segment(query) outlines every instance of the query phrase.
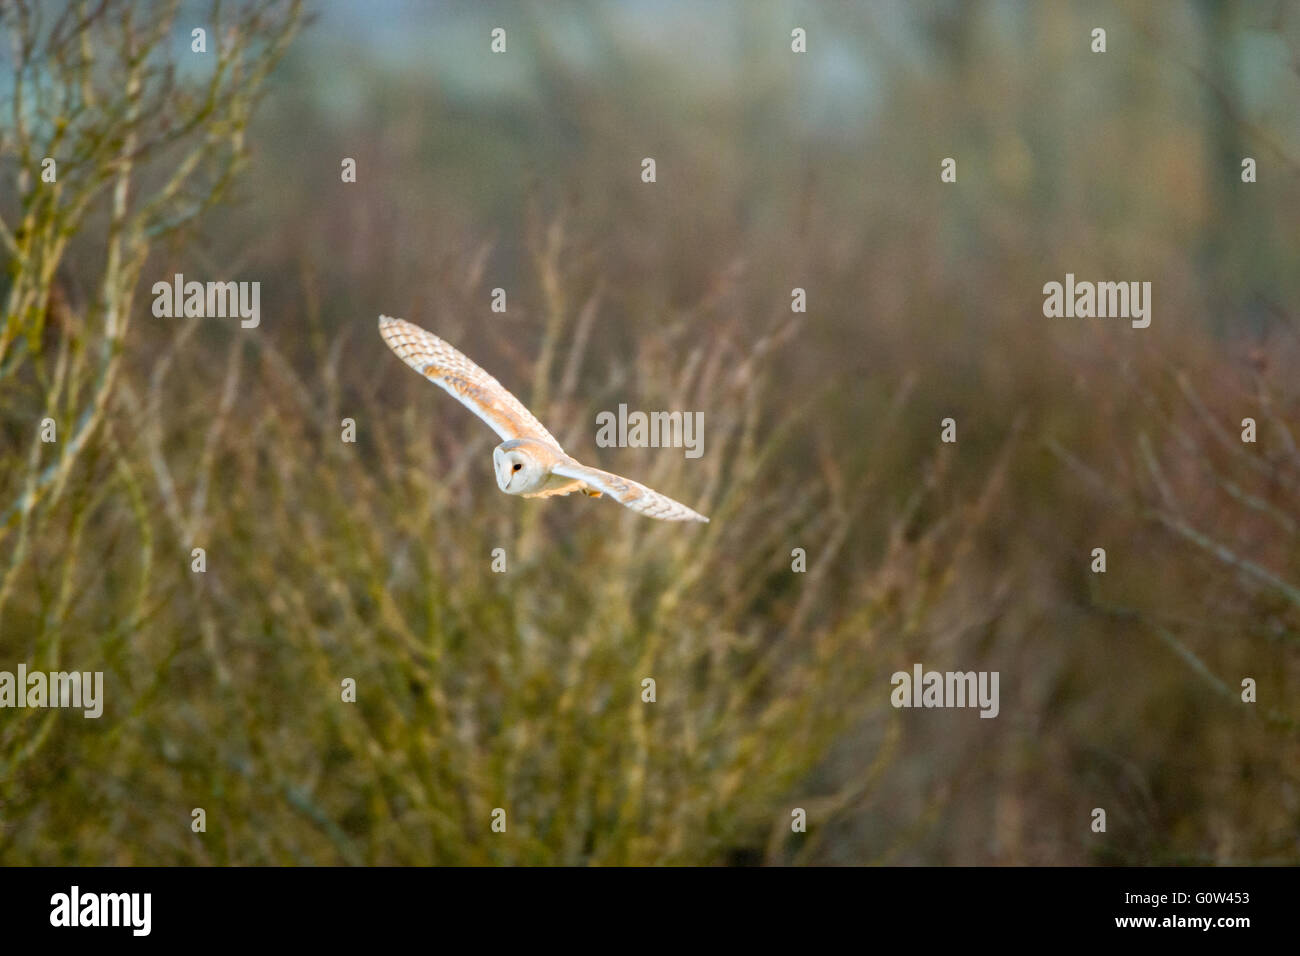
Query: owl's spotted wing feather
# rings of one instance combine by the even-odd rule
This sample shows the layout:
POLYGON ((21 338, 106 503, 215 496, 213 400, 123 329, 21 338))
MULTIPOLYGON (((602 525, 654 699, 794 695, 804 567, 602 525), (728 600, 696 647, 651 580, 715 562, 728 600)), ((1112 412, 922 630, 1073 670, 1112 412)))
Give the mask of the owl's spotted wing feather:
POLYGON ((494 378, 454 347, 427 331, 402 319, 379 316, 379 331, 385 342, 405 363, 445 390, 482 419, 503 439, 530 438, 540 440, 560 449, 559 443, 522 403, 494 378))
POLYGON ((688 521, 709 522, 708 518, 674 500, 632 480, 582 464, 572 459, 568 459, 551 467, 552 474, 579 479, 595 490, 609 495, 629 509, 650 517, 670 521, 688 521))

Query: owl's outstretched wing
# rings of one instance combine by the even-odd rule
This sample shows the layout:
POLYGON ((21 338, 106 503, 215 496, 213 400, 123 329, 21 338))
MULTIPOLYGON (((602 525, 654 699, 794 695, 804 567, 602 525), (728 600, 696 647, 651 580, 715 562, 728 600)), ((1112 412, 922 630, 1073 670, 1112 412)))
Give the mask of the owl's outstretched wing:
POLYGON ((670 521, 695 521, 708 523, 709 519, 682 504, 632 480, 584 465, 570 458, 551 467, 552 474, 579 479, 595 490, 610 496, 631 510, 653 518, 670 521))
POLYGON ((562 451, 560 444, 522 403, 493 377, 455 348, 431 333, 405 320, 380 315, 379 330, 385 342, 405 363, 445 390, 482 419, 503 439, 531 438, 543 441, 562 451))

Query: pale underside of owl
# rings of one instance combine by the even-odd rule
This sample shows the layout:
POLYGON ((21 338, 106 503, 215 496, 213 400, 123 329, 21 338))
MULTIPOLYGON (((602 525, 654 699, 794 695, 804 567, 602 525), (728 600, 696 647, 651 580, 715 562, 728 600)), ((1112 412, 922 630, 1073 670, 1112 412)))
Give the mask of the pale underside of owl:
POLYGON ((499 487, 504 493, 526 497, 546 497, 580 492, 594 498, 606 494, 633 511, 661 520, 708 522, 707 518, 684 505, 630 479, 581 464, 564 452, 556 438, 499 382, 455 348, 429 332, 402 319, 379 316, 379 332, 389 347, 408 365, 438 385, 485 421, 504 440, 493 452, 495 476, 499 487))

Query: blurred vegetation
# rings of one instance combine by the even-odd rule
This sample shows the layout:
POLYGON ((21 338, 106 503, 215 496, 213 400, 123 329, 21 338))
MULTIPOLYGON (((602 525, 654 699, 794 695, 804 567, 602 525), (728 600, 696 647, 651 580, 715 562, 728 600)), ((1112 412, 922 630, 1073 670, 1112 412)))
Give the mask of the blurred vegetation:
POLYGON ((0 144, 4 322, 0 362, 0 668, 104 670, 106 713, 0 710, 0 863, 1144 863, 1297 861, 1297 640, 1300 636, 1300 325, 1298 16, 1293 6, 996 4, 529 4, 318 6, 309 30, 296 3, 195 8, 110 2, 6 6, 0 144), (576 456, 642 480, 712 516, 703 529, 652 522, 603 501, 502 497, 490 477, 491 432, 388 354, 373 327, 379 312, 404 316, 453 341, 520 395, 576 456), (889 708, 889 674, 913 665, 1001 672, 1001 716, 889 708), (618 406, 703 411, 706 453, 594 449, 595 413, 618 406), (1153 324, 1043 318, 1041 286, 1064 276, 1153 282, 1153 324), (197 280, 261 280, 263 321, 154 319, 148 288, 178 272, 197 280), (190 26, 208 25, 207 59, 189 55, 190 26), (509 54, 487 54, 487 32, 507 25, 509 54), (791 25, 809 29, 809 55, 789 54, 791 25), (1242 155, 1259 160, 1259 183, 1240 183, 1242 155), (58 184, 39 181, 43 156, 59 157, 58 184), (1109 53, 1088 52, 1095 25, 1108 27, 1109 53), (944 156, 958 157, 958 184, 939 183, 944 156), (793 286, 808 289, 808 315, 789 312, 793 286), (938 443, 943 417, 958 420, 957 445, 938 443), (809 833, 790 833, 791 808, 808 809, 809 833), (1239 702, 1244 676, 1259 681, 1259 704, 1239 702), (358 183, 339 182, 341 157, 357 159, 358 183), (1244 417, 1259 421, 1258 444, 1239 442, 1244 417), (1090 574, 1092 548, 1107 548, 1107 574, 1090 574), (492 288, 508 289, 508 313, 489 311, 492 288), (1108 809, 1108 834, 1088 831, 1096 806, 1108 809), (657 158, 659 182, 639 182, 645 155, 657 158), (190 832, 191 808, 207 810, 207 833, 190 832), (792 549, 807 550, 808 573, 791 573, 792 549), (39 441, 45 416, 58 423, 58 443, 39 441))

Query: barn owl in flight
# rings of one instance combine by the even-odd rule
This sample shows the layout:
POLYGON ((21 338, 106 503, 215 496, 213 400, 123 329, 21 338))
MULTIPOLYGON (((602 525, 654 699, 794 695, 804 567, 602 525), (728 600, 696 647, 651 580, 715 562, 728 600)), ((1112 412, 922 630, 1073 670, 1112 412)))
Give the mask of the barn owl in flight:
POLYGON ((631 510, 660 520, 708 522, 707 518, 684 505, 632 480, 581 464, 565 453, 553 435, 499 382, 455 348, 429 332, 402 319, 379 316, 379 332, 389 347, 408 365, 438 385, 485 421, 504 441, 494 449, 493 456, 497 484, 504 493, 526 497, 546 497, 580 492, 594 498, 606 493, 631 510))

